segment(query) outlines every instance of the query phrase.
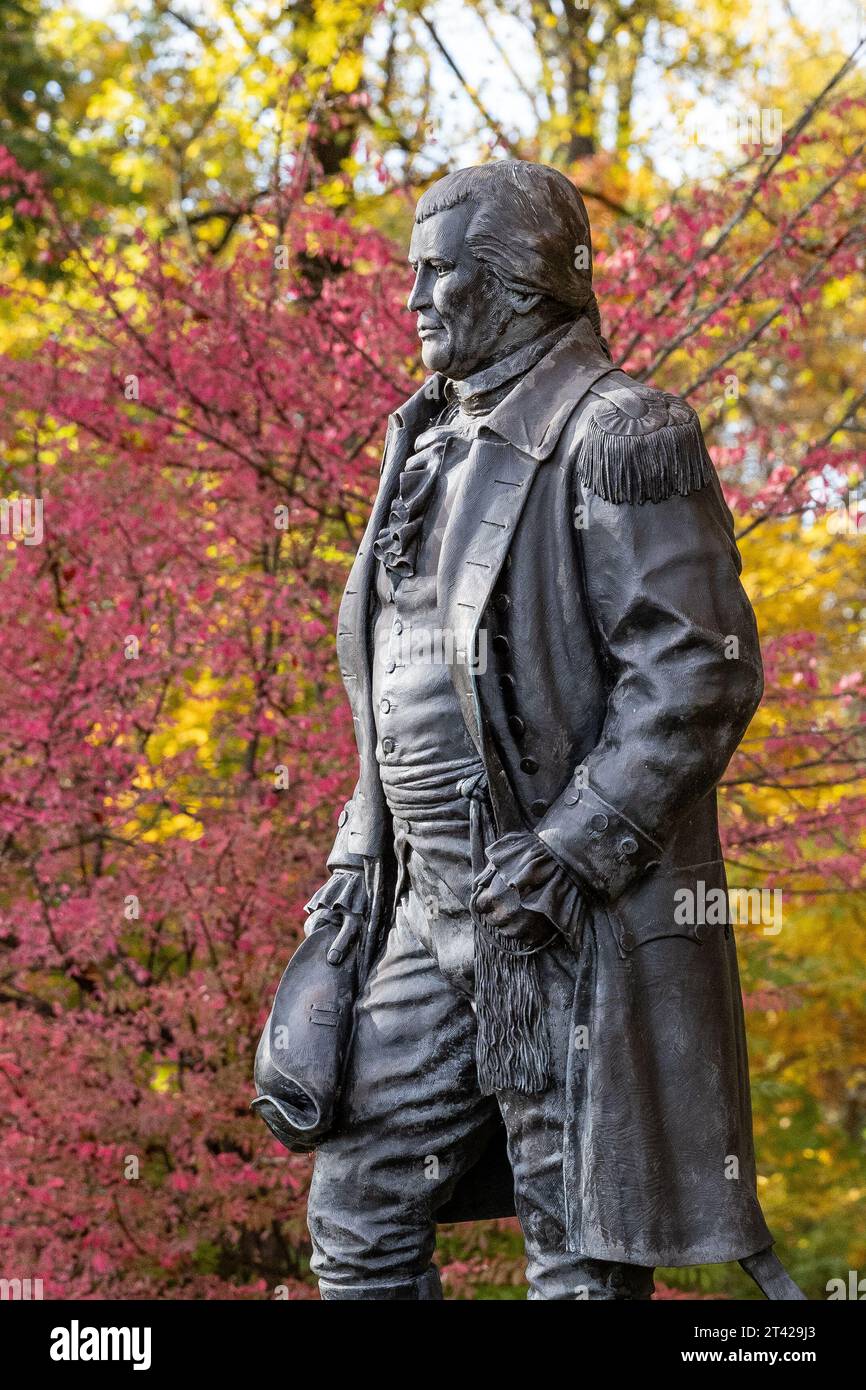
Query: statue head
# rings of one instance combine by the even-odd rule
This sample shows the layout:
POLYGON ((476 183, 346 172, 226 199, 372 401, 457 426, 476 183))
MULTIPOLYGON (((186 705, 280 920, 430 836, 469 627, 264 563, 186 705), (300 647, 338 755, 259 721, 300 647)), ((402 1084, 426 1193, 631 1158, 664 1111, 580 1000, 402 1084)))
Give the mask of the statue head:
POLYGON ((547 166, 520 161, 500 161, 456 171, 436 181, 418 201, 408 257, 417 277, 407 305, 417 316, 424 366, 460 381, 558 325, 585 315, 600 335, 599 313, 592 287, 592 255, 588 214, 580 194, 566 176, 547 166))

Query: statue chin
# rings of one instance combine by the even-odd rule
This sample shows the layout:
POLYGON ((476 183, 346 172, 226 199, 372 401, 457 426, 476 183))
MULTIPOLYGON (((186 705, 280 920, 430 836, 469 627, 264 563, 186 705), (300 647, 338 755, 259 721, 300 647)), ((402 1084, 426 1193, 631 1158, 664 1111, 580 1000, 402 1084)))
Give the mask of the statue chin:
POLYGON ((444 371, 447 365, 447 361, 443 361, 446 355, 431 344, 428 348, 427 344, 422 347, 421 355, 423 364, 426 370, 431 373, 439 371, 444 371))
POLYGON ((444 335, 438 334, 421 341, 421 356, 424 367, 430 372, 441 372, 448 375, 451 364, 451 354, 447 340, 444 335))

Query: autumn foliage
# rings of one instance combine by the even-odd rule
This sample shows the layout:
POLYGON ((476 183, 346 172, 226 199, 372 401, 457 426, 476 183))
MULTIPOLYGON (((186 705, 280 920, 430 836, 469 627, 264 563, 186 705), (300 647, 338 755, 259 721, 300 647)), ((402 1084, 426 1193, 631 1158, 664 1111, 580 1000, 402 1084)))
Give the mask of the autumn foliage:
MULTIPOLYGON (((387 415, 420 379, 412 320, 403 308, 408 280, 399 246, 294 190, 260 203, 228 257, 195 264, 179 245, 145 237, 81 242, 35 181, 4 154, 0 179, 17 217, 44 220, 43 252, 65 273, 63 292, 31 282, 6 289, 12 315, 43 316, 44 329, 0 360, 4 496, 42 498, 44 535, 37 545, 7 531, 2 540, 0 819, 0 1034, 2 1241, 18 1274, 43 1277, 46 1296, 185 1297, 310 1296, 303 1200, 310 1164, 281 1150, 250 1112, 252 1054, 274 987, 299 933, 303 903, 320 880, 336 814, 354 779, 353 740, 333 651, 336 604, 374 487, 387 415)), ((866 335, 863 303, 866 103, 828 98, 775 154, 750 159, 722 186, 690 189, 657 210, 647 228, 602 227, 595 279, 616 361, 693 400, 737 518, 749 587, 762 629, 768 695, 727 775, 722 808, 732 881, 784 892, 784 927, 777 936, 751 926, 742 930, 763 1202, 791 1269, 813 1289, 866 1257, 850 1214, 865 1191, 866 1047, 862 1032, 864 822, 861 497, 863 385, 838 339, 866 335)), ((446 1280, 462 1297, 516 1284, 521 1275, 512 1228, 506 1223, 445 1234, 446 1280)), ((681 1288, 731 1291, 730 1270, 681 1281, 681 1288)))

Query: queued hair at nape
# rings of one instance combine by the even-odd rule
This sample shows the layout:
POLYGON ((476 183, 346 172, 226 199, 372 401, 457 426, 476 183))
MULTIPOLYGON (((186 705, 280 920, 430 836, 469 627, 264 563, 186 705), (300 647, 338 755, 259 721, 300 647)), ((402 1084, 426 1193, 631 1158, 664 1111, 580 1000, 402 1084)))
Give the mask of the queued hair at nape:
POLYGON ((579 191, 567 177, 552 167, 518 160, 503 160, 457 170, 440 178, 423 193, 416 207, 416 223, 468 201, 474 206, 465 239, 474 257, 487 264, 504 286, 520 293, 537 293, 569 310, 574 318, 586 316, 609 354, 607 345, 601 334, 600 312, 592 287, 592 254, 589 216, 579 191))

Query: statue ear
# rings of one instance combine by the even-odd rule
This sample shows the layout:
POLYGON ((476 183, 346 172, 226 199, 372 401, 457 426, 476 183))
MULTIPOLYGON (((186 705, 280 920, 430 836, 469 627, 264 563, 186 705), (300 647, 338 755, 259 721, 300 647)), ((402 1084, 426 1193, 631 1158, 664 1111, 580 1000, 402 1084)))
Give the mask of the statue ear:
POLYGON ((507 292, 509 300, 515 312, 522 315, 530 312, 538 306, 543 297, 541 293, 523 293, 509 289, 507 292))

